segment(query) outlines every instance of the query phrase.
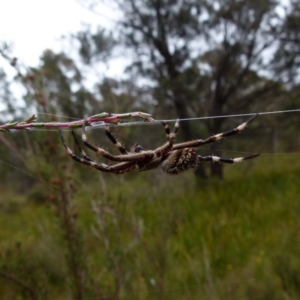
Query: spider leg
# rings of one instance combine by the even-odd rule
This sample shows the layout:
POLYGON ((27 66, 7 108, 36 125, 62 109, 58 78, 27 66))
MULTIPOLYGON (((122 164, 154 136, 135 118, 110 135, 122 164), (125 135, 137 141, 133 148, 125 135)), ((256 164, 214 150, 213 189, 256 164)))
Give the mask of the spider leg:
POLYGON ((81 157, 77 155, 68 147, 60 129, 59 128, 59 133, 64 146, 66 148, 67 152, 71 157, 74 160, 80 163, 87 165, 96 169, 100 171, 113 173, 117 174, 121 174, 126 173, 136 168, 135 163, 136 162, 124 162, 116 164, 111 166, 97 162, 93 160, 85 154, 85 153, 80 146, 75 134, 73 132, 73 136, 75 140, 75 142, 81 153, 83 157, 81 157))
MULTIPOLYGON (((132 148, 130 152, 128 152, 124 146, 119 142, 110 130, 108 125, 106 125, 105 128, 105 132, 107 136, 109 139, 119 151, 123 154, 127 154, 137 152, 135 153, 142 151, 140 150, 144 150, 143 147, 137 144, 135 144, 132 148)), ((162 122, 163 127, 164 126, 166 134, 168 138, 171 133, 169 126, 164 122, 162 122)), ((173 131, 176 135, 179 126, 176 127, 175 126, 173 131)))
POLYGON ((130 153, 119 155, 113 155, 111 154, 107 151, 100 147, 98 147, 94 145, 87 141, 86 133, 85 130, 85 126, 87 122, 86 120, 84 123, 83 121, 82 132, 82 140, 85 146, 86 146, 98 154, 110 160, 118 162, 133 162, 137 163, 143 161, 148 161, 152 159, 156 154, 155 152, 150 150, 137 153, 130 153))
POLYGON ((202 156, 198 155, 199 162, 200 161, 204 161, 221 162, 231 164, 240 162, 245 160, 254 158, 260 155, 261 154, 255 154, 248 156, 244 157, 232 158, 227 158, 210 155, 208 156, 202 156))
POLYGON ((247 127, 258 115, 257 113, 256 115, 251 118, 237 127, 233 129, 226 132, 213 135, 203 140, 204 139, 195 140, 187 142, 176 144, 173 147, 174 150, 185 148, 195 147, 199 147, 203 145, 212 143, 216 141, 218 141, 226 137, 234 135, 239 133, 247 127))
POLYGON ((127 154, 129 153, 123 145, 122 147, 122 145, 115 137, 111 132, 108 125, 105 126, 105 131, 106 135, 109 139, 119 151, 122 154, 127 154))
POLYGON ((127 153, 122 155, 112 155, 107 151, 100 147, 94 145, 87 141, 86 133, 85 128, 87 121, 84 121, 82 128, 82 139, 85 146, 86 146, 95 152, 110 160, 119 162, 132 161, 130 162, 141 163, 143 164, 148 162, 158 156, 162 156, 168 153, 172 149, 176 133, 178 130, 179 124, 178 120, 176 123, 173 132, 168 133, 168 141, 162 146, 154 150, 155 151, 149 150, 136 152, 132 151, 131 153, 127 153))
POLYGON ((164 126, 167 137, 167 142, 162 146, 155 149, 154 151, 156 155, 156 156, 160 157, 165 155, 173 149, 174 143, 175 138, 179 128, 179 120, 177 119, 172 132, 170 130, 168 125, 164 122, 162 122, 163 127, 164 126))
POLYGON ((198 154, 195 148, 183 148, 185 149, 180 149, 172 151, 161 161, 161 166, 162 170, 169 174, 178 174, 189 169, 196 169, 201 161, 207 161, 218 162, 229 163, 231 164, 240 162, 244 160, 250 159, 258 156, 260 154, 256 154, 244 157, 234 158, 226 158, 215 156, 202 156, 198 154))
MULTIPOLYGON (((89 161, 93 161, 94 160, 90 158, 84 151, 81 147, 77 138, 74 131, 72 129, 72 135, 76 144, 77 147, 81 154, 83 158, 89 161)), ((61 137, 66 148, 66 145, 64 141, 64 139, 61 133, 61 132, 60 130, 61 137)))
MULTIPOLYGON (((168 139, 171 133, 169 126, 163 121, 161 122, 164 127, 166 134, 166 135, 168 139)), ((178 131, 179 127, 179 121, 178 118, 173 129, 173 133, 176 135, 178 131)))
POLYGON ((166 134, 167 138, 167 142, 162 146, 154 150, 155 154, 155 157, 150 160, 139 163, 138 166, 139 171, 145 171, 157 168, 170 154, 172 152, 174 141, 175 138, 179 128, 179 120, 177 120, 174 127, 172 132, 171 132, 169 127, 165 122, 161 122, 164 127, 166 134))

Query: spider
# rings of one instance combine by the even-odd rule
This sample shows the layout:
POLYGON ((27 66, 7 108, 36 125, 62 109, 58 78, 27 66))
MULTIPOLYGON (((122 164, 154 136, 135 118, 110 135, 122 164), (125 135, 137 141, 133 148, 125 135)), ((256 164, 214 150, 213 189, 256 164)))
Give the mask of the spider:
POLYGON ((239 133, 247 127, 249 123, 253 121, 257 114, 237 127, 226 132, 213 135, 205 139, 199 139, 175 144, 174 141, 179 128, 179 121, 177 120, 172 132, 166 123, 162 122, 166 134, 167 140, 165 144, 153 150, 145 150, 140 144, 134 144, 129 152, 119 142, 111 132, 108 126, 105 127, 105 133, 108 138, 120 152, 120 155, 114 155, 100 147, 98 147, 88 141, 86 135, 85 128, 87 121, 84 122, 82 128, 82 141, 85 146, 93 151, 109 160, 113 161, 118 163, 110 165, 98 162, 88 156, 81 147, 73 130, 72 134, 81 156, 74 153, 67 145, 60 129, 59 132, 63 144, 66 149, 68 154, 76 161, 94 168, 100 171, 121 174, 129 172, 135 169, 142 171, 154 169, 160 166, 162 170, 169 174, 178 174, 189 169, 196 169, 200 161, 220 162, 232 164, 256 157, 260 154, 255 154, 245 157, 231 158, 227 158, 210 155, 208 156, 202 156, 198 154, 196 148, 222 139, 239 133))

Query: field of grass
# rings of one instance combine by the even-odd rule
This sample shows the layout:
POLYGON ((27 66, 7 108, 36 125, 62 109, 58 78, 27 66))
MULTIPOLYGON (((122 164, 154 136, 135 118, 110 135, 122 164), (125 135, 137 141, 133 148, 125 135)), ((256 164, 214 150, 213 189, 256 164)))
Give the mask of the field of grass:
MULTIPOLYGON (((156 171, 127 176, 102 175, 93 170, 88 180, 74 175, 76 190, 71 194, 72 203, 68 203, 72 215, 71 226, 64 222, 64 217, 60 218, 56 206, 49 200, 39 204, 31 200, 37 197, 37 191, 24 195, 16 195, 2 186, 0 208, 0 249, 1 253, 0 284, 0 299, 201 299, 300 299, 300 197, 300 164, 298 155, 276 155, 263 157, 242 164, 226 167, 224 181, 210 180, 197 181, 191 171, 176 177, 156 171), (71 232, 64 227, 72 226, 71 232)), ((44 188, 41 182, 38 187, 44 188)))

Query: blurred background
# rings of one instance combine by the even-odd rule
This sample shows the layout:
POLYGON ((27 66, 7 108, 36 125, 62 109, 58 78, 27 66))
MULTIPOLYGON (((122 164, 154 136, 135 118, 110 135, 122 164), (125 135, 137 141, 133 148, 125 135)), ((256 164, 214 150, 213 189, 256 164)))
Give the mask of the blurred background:
MULTIPOLYGON (((228 157, 238 157, 261 152, 261 157, 235 165, 202 163, 198 169, 175 176, 167 175, 159 169, 143 173, 136 171, 123 175, 105 174, 75 162, 67 155, 56 130, 14 131, 0 133, 0 299, 246 299, 298 299, 300 295, 300 246, 299 191, 300 163, 299 111, 260 115, 242 134, 199 149, 201 155, 213 154, 228 157)), ((151 113, 155 119, 190 119, 181 122, 176 142, 202 138, 233 128, 244 122, 248 117, 197 119, 192 118, 298 110, 300 105, 300 3, 295 0, 276 1, 266 0, 116 0, 10 1, 0 2, 1 29, 0 34, 0 122, 21 121, 35 113, 39 122, 69 122, 103 112, 122 113, 137 111, 151 113)), ((165 142, 165 133, 161 125, 116 127, 110 129, 128 150, 136 142, 148 149, 154 149, 165 142)), ((105 136, 103 129, 88 130, 88 140, 117 154, 105 136)), ((76 147, 69 131, 63 131, 70 147, 76 147)), ((104 159, 88 153, 98 161, 110 163, 104 159)))

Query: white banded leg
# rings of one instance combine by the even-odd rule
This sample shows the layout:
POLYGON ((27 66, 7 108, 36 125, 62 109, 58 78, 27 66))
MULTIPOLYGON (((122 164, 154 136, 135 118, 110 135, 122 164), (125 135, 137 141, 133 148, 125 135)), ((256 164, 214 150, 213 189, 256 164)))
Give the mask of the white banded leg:
POLYGON ((211 155, 207 156, 202 156, 198 155, 199 162, 200 161, 204 161, 219 162, 231 164, 241 162, 245 160, 251 159, 256 157, 260 155, 258 154, 254 154, 249 156, 243 157, 231 158, 227 158, 216 156, 211 155))

